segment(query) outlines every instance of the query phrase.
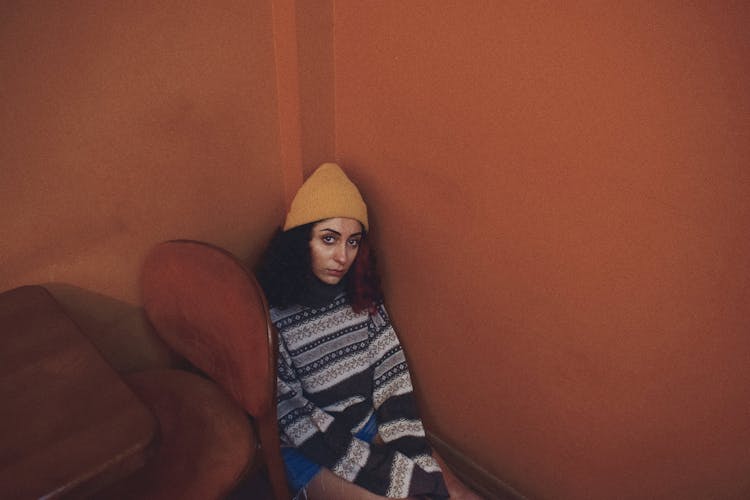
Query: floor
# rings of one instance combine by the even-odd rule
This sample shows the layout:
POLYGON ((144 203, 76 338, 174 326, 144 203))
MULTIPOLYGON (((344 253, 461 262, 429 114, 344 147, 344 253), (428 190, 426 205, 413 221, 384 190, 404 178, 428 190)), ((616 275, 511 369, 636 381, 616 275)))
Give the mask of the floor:
POLYGON ((269 484, 264 471, 256 471, 250 475, 231 493, 226 498, 226 500, 272 500, 272 497, 269 484))

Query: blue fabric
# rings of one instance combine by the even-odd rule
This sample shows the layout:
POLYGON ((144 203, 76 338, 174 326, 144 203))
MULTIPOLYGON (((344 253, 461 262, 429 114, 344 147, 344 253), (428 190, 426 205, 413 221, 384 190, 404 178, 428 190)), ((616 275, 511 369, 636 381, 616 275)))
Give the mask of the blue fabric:
MULTIPOLYGON (((307 485, 321 469, 320 465, 313 462, 295 448, 287 447, 281 447, 282 454, 287 474, 287 478, 292 488, 292 491, 296 493, 307 485)), ((374 438, 378 430, 374 413, 364 426, 355 436, 360 439, 367 442, 371 442, 374 438)))

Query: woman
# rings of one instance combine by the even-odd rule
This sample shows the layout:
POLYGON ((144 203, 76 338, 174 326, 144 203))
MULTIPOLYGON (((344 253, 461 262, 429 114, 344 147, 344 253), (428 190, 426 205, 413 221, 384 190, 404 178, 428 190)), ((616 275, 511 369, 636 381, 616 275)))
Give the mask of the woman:
POLYGON ((294 492, 314 499, 391 498, 448 498, 448 492, 441 469, 432 454, 415 403, 407 362, 383 304, 372 255, 367 244, 368 219, 366 206, 358 190, 337 165, 329 163, 319 167, 300 188, 293 201, 284 226, 271 243, 257 274, 271 305, 271 318, 279 332, 278 391, 278 416, 287 475, 294 492))

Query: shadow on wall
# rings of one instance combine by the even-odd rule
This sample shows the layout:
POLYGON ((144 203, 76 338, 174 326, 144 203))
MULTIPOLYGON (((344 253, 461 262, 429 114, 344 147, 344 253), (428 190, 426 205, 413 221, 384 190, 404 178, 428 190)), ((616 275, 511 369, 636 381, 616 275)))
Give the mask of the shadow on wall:
POLYGON ((141 307, 65 283, 46 283, 41 285, 48 289, 59 302, 77 325, 115 369, 120 372, 134 372, 153 368, 178 367, 183 363, 156 334, 141 307))

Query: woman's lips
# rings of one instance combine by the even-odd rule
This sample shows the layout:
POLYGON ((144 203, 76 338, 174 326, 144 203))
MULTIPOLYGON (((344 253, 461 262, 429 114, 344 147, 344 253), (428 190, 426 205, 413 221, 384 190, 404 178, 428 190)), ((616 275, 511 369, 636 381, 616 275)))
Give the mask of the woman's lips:
POLYGON ((328 269, 327 272, 332 275, 339 276, 343 275, 344 271, 345 270, 342 270, 328 269))

